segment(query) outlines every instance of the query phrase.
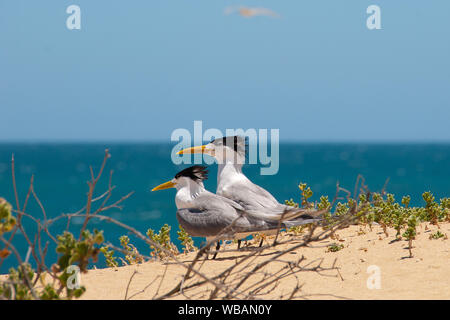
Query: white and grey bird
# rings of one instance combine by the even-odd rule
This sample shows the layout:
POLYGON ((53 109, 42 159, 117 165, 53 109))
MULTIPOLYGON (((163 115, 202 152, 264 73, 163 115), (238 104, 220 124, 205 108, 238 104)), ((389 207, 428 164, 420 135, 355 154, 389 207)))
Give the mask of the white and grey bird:
MULTIPOLYGON (((208 243, 213 239, 220 235, 220 240, 237 239, 242 239, 252 234, 259 232, 270 232, 275 233, 280 227, 285 229, 286 225, 273 219, 266 220, 258 218, 253 215, 246 212, 242 206, 232 200, 213 193, 205 189, 203 181, 207 179, 208 172, 206 167, 196 165, 178 172, 173 179, 158 186, 151 190, 154 191, 172 188, 177 188, 175 199, 177 209, 176 216, 179 223, 188 234, 194 237, 206 237, 208 243), (224 233, 225 228, 229 228, 224 233)), ((314 219, 306 220, 301 223, 310 223, 315 221, 314 219)), ((220 246, 220 241, 217 244, 215 257, 220 246)))
POLYGON ((245 211, 251 213, 253 217, 264 219, 282 220, 286 226, 303 224, 310 223, 311 218, 318 222, 324 211, 320 211, 312 209, 298 208, 279 203, 271 193, 250 181, 242 171, 242 167, 245 162, 246 145, 245 138, 238 136, 230 136, 216 139, 205 145, 184 149, 178 152, 178 154, 200 153, 207 154, 215 158, 218 164, 217 183, 217 189, 216 194, 232 200, 242 206, 245 211))

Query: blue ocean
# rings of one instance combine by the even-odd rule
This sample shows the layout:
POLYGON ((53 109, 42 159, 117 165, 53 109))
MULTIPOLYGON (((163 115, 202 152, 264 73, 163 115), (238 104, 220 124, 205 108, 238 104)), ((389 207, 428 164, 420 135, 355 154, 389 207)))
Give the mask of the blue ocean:
MULTIPOLYGON (((112 183, 115 187, 111 202, 134 190, 133 195, 124 202, 122 209, 110 209, 106 214, 145 233, 150 228, 157 230, 166 223, 172 227, 171 234, 173 241, 178 245, 177 235, 178 225, 175 215, 176 209, 174 201, 175 189, 151 192, 152 188, 173 178, 176 173, 189 165, 173 165, 170 156, 173 145, 158 143, 108 143, 86 144, 69 144, 0 144, 0 196, 15 204, 11 175, 11 155, 15 158, 17 188, 22 205, 27 193, 31 176, 34 175, 34 188, 46 211, 49 218, 65 213, 74 213, 85 205, 88 188, 87 182, 90 178, 90 164, 97 173, 103 158, 106 147, 111 152, 102 180, 98 183, 96 197, 106 191, 110 173, 113 169, 112 183)), ((371 144, 285 143, 280 145, 280 163, 278 175, 260 176, 260 165, 244 165, 244 172, 251 180, 267 189, 281 202, 291 198, 298 202, 300 197, 298 184, 305 181, 314 191, 313 200, 318 200, 322 194, 332 199, 336 191, 336 183, 353 192, 357 175, 362 174, 371 191, 380 191, 389 177, 386 190, 400 199, 404 195, 410 195, 412 205, 423 205, 421 194, 425 191, 431 190, 437 199, 450 195, 450 144, 371 144)), ((112 224, 93 219, 88 228, 104 230, 106 240, 119 246, 119 237, 128 232, 112 224)), ((24 259, 27 251, 27 246, 22 234, 16 234, 14 244, 24 259)), ((42 221, 44 215, 34 200, 30 199, 27 212, 42 221)), ((215 191, 217 167, 210 165, 210 180, 204 182, 208 190, 215 191)), ((61 221, 51 226, 50 230, 53 235, 61 234, 66 226, 66 221, 61 221)), ((132 243, 143 253, 148 254, 149 250, 147 245, 129 235, 132 243)), ((3 262, 0 273, 6 273, 9 268, 17 263, 12 255, 3 262)), ((26 230, 31 236, 35 232, 34 225, 29 219, 24 218, 26 230)), ((81 228, 82 220, 73 219, 70 230, 75 233, 81 228)), ((54 248, 50 245, 47 257, 48 264, 56 259, 54 248)), ((105 266, 101 258, 96 266, 105 266)), ((195 244, 200 245, 202 239, 197 239, 195 244)))

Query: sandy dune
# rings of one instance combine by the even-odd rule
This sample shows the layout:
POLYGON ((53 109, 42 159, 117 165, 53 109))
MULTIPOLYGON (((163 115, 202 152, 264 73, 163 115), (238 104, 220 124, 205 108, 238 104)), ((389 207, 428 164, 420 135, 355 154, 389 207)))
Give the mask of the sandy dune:
MULTIPOLYGON (((450 299, 450 240, 441 238, 436 240, 429 239, 430 234, 436 231, 438 227, 423 223, 418 229, 417 239, 413 243, 413 258, 409 258, 408 245, 407 241, 394 241, 394 230, 388 230, 389 238, 384 234, 379 226, 373 226, 372 232, 366 227, 362 235, 360 226, 351 226, 337 232, 338 239, 328 239, 309 247, 299 249, 282 257, 283 261, 270 263, 265 271, 273 272, 286 265, 286 261, 297 261, 302 255, 306 258, 301 265, 315 266, 323 258, 322 267, 332 267, 334 260, 339 270, 327 270, 320 273, 312 271, 304 271, 281 279, 276 287, 257 297, 263 299, 278 299, 282 296, 286 297, 297 283, 303 285, 296 298, 315 299, 450 299), (369 289, 367 284, 369 276, 373 280, 372 270, 379 270, 379 283, 381 287, 369 289), (327 252, 327 246, 334 242, 343 244, 344 248, 336 252, 327 252)), ((173 263, 149 262, 144 264, 112 268, 92 270, 82 276, 82 284, 88 289, 81 299, 124 299, 128 283, 129 285, 127 296, 133 299, 152 299, 157 292, 161 295, 174 287, 185 272, 184 268, 173 263), (130 284, 130 277, 136 272, 130 284)), ((250 247, 239 252, 220 252, 216 260, 207 260, 199 269, 211 278, 235 262, 237 258, 245 256, 251 249, 250 247)), ((290 242, 279 247, 266 249, 254 262, 262 261, 280 250, 299 243, 302 236, 297 236, 287 233, 281 238, 290 242)), ((209 297, 209 292, 204 289, 186 292, 189 296, 200 299, 209 297)), ((440 224, 440 231, 450 237, 450 223, 440 224)), ((179 255, 181 261, 189 262, 194 258, 195 254, 179 255)), ((174 298, 183 300, 184 295, 178 294, 174 298)), ((378 282, 368 281, 372 286, 378 282)))

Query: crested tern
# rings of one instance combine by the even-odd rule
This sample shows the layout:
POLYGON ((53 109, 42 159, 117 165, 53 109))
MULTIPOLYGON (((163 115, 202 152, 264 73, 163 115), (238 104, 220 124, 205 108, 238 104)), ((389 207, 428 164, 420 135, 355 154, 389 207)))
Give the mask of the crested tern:
MULTIPOLYGON (((290 226, 311 223, 318 220, 312 219, 305 219, 301 221, 289 222, 285 223, 271 219, 260 219, 246 212, 242 206, 232 200, 208 191, 204 186, 203 181, 207 179, 208 172, 206 167, 196 165, 178 172, 173 179, 157 186, 151 190, 154 191, 172 188, 177 188, 175 199, 177 209, 176 216, 179 223, 188 234, 195 237, 206 237, 208 244, 213 239, 220 235, 220 240, 238 239, 242 239, 248 236, 259 232, 270 233, 276 233, 279 228, 285 228, 290 226), (227 227, 229 229, 221 234, 227 227)), ((218 242, 214 259, 220 246, 220 242, 218 242)))
POLYGON ((320 211, 312 209, 298 208, 279 203, 271 193, 250 181, 242 171, 242 167, 245 162, 245 138, 240 136, 230 136, 216 139, 205 145, 188 148, 181 150, 176 154, 188 154, 201 153, 209 155, 215 158, 218 164, 217 183, 217 189, 216 194, 223 196, 239 204, 248 212, 262 219, 280 219, 286 224, 292 223, 296 220, 318 219, 324 211, 320 211))

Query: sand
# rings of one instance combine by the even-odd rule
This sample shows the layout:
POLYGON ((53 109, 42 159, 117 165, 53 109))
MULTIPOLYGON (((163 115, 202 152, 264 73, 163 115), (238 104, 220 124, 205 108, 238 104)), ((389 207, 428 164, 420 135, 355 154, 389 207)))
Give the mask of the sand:
MULTIPOLYGON (((413 257, 409 258, 408 241, 394 241, 395 230, 388 229, 388 238, 379 226, 373 226, 371 230, 354 225, 337 232, 338 239, 328 239, 309 247, 304 247, 282 257, 283 262, 275 262, 268 265, 266 271, 274 272, 288 261, 296 261, 303 255, 305 259, 302 264, 310 263, 309 267, 317 265, 323 257, 322 267, 331 267, 335 261, 338 270, 334 269, 321 272, 305 271, 281 279, 276 287, 263 293, 258 299, 273 299, 286 298, 298 282, 302 287, 296 298, 305 299, 450 299, 450 240, 444 239, 430 240, 429 236, 436 231, 437 227, 424 222, 418 229, 418 234, 413 244, 413 257), (334 242, 345 245, 342 249, 336 252, 328 252, 327 246, 334 242), (375 279, 378 270, 379 282, 375 279)), ((138 299, 151 299, 156 295, 163 294, 175 286, 185 272, 185 268, 172 263, 148 262, 143 264, 92 270, 82 276, 82 284, 88 289, 81 299, 124 299, 129 284, 127 298, 138 299), (130 283, 130 277, 137 272, 130 283)), ((208 260, 201 267, 201 271, 211 277, 219 273, 235 262, 237 258, 245 256, 252 249, 250 247, 239 252, 220 252, 216 260, 208 260)), ((281 240, 291 240, 287 244, 274 248, 267 248, 255 262, 266 259, 278 251, 300 243, 302 236, 285 233, 281 240)), ((203 289, 185 293, 190 296, 198 299, 207 298, 209 293, 203 289)), ((442 223, 440 227, 441 232, 450 237, 450 223, 442 223)), ((188 263, 194 258, 195 254, 179 255, 180 260, 188 263)), ((184 295, 178 294, 173 298, 184 299, 184 295)))
MULTIPOLYGON (((413 243, 413 257, 409 258, 408 241, 395 241, 395 231, 389 228, 387 237, 379 225, 374 225, 371 230, 356 225, 337 231, 337 238, 323 240, 307 247, 301 247, 266 266, 264 271, 273 273, 286 266, 289 261, 296 262, 303 256, 302 266, 310 268, 320 264, 325 270, 320 272, 312 271, 304 271, 280 279, 275 286, 270 286, 260 292, 256 299, 286 299, 297 284, 302 286, 296 295, 296 299, 450 299, 450 242, 449 238, 429 239, 430 235, 436 231, 437 227, 423 222, 418 228, 418 234, 413 243), (343 244, 343 248, 336 252, 328 252, 328 245, 333 243, 343 244), (328 269, 334 265, 337 269, 328 269)), ((81 299, 124 299, 126 294, 128 299, 150 299, 163 294, 175 287, 187 270, 172 262, 157 261, 114 268, 94 269, 82 275, 81 282, 87 289, 81 299)), ((256 245, 249 241, 248 246, 237 252, 220 252, 216 260, 209 260, 197 265, 204 274, 211 278, 255 250, 256 245)), ((284 232, 280 240, 289 242, 282 245, 265 249, 252 263, 252 267, 258 262, 266 260, 280 251, 301 243, 303 235, 296 235, 284 232)), ((185 290, 184 295, 179 293, 170 298, 176 299, 184 299, 188 296, 197 299, 207 299, 210 293, 211 286, 206 286, 192 290, 185 290)), ((194 259, 195 253, 178 255, 178 259, 188 264, 194 259)), ((441 223, 440 232, 450 236, 450 223, 441 223)), ((256 274, 247 285, 258 284, 256 274)), ((236 244, 229 244, 226 249, 236 248, 236 244)), ((250 266, 240 272, 244 274, 250 266)))

